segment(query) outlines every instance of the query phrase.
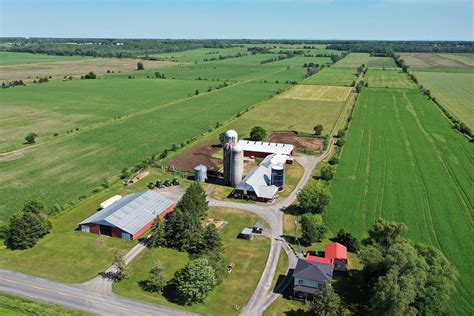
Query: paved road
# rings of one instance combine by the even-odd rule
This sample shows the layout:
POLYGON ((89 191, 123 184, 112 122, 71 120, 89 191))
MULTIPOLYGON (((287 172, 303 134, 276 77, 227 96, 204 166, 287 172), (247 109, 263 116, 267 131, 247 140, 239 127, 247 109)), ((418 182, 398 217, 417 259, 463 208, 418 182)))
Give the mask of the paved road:
POLYGON ((139 316, 146 315, 194 315, 187 312, 158 305, 150 304, 121 297, 111 294, 104 294, 96 293, 76 285, 69 285, 23 274, 0 269, 0 291, 5 291, 60 305, 90 313, 100 315, 135 315, 139 316))

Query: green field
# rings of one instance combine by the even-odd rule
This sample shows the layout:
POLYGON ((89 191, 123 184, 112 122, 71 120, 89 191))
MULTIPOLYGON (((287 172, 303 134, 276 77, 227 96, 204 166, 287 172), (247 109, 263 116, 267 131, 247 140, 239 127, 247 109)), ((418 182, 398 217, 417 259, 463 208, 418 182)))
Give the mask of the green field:
POLYGON ((316 74, 309 77, 302 82, 305 84, 325 85, 334 86, 350 86, 352 82, 356 79, 356 70, 351 68, 335 68, 333 64, 333 66, 325 68, 316 74))
POLYGON ((368 67, 371 68, 397 68, 397 66, 394 61, 393 58, 389 57, 370 57, 368 63, 368 67))
POLYGON ((372 69, 370 67, 365 77, 365 81, 368 82, 369 87, 388 88, 400 88, 417 89, 417 87, 409 78, 405 73, 399 70, 390 70, 372 69))
POLYGON ((474 294, 474 276, 472 272, 474 245, 472 237, 472 222, 474 199, 474 168, 472 162, 474 158, 473 146, 461 135, 453 131, 449 122, 441 114, 435 105, 430 102, 417 90, 402 90, 365 88, 359 98, 356 105, 354 116, 334 179, 331 184, 332 200, 325 213, 325 220, 333 232, 342 228, 355 233, 360 237, 379 217, 404 222, 408 227, 407 237, 440 248, 459 272, 459 276, 453 297, 452 310, 454 314, 464 315, 471 314, 474 309, 472 298, 474 294))
POLYGON ((355 69, 363 64, 367 65, 370 59, 370 55, 367 53, 351 53, 345 57, 334 64, 334 67, 341 68, 353 68, 355 69))
POLYGON ((161 60, 166 60, 184 62, 201 62, 214 58, 219 58, 219 56, 233 56, 238 53, 245 54, 249 53, 247 49, 242 47, 231 47, 229 48, 200 48, 196 49, 170 53, 162 54, 155 54, 148 56, 157 58, 161 60))
POLYGON ((9 146, 18 145, 24 142, 24 138, 28 132, 35 132, 40 136, 39 140, 43 141, 49 138, 54 138, 53 133, 65 134, 69 130, 81 129, 88 126, 105 122, 130 114, 157 108, 175 100, 186 98, 197 89, 204 92, 210 87, 217 84, 201 81, 177 80, 139 79, 132 80, 108 79, 106 80, 76 80, 69 82, 53 82, 41 85, 30 85, 13 89, 6 89, 2 91, 2 98, 0 102, 0 152, 9 146))
POLYGON ((417 78, 421 84, 431 91, 431 92, 443 106, 444 106, 456 117, 468 125, 472 129, 474 129, 474 99, 472 94, 474 85, 474 73, 451 73, 429 72, 417 72, 416 73, 417 78))
POLYGON ((92 57, 72 56, 61 56, 38 54, 25 53, 9 52, 0 52, 0 65, 30 64, 46 62, 51 62, 68 61, 79 60, 92 59, 92 57))
POLYGON ((231 273, 224 277, 223 282, 212 291, 203 304, 195 304, 191 306, 180 306, 167 301, 162 295, 143 291, 139 286, 138 282, 147 278, 149 270, 153 267, 158 259, 161 263, 168 280, 172 278, 175 272, 186 264, 189 260, 187 254, 166 248, 146 249, 130 266, 130 277, 119 283, 115 283, 113 288, 115 293, 125 296, 188 310, 207 315, 235 315, 239 313, 235 306, 244 307, 257 285, 266 262, 271 241, 263 237, 257 237, 251 241, 236 239, 243 227, 251 227, 261 219, 257 216, 243 211, 221 208, 211 208, 208 213, 208 217, 227 222, 220 232, 224 246, 224 260, 226 264, 233 262, 235 266, 231 273))
POLYGON ((76 311, 56 305, 45 303, 39 301, 35 301, 31 299, 24 297, 0 292, 0 314, 7 316, 29 316, 33 315, 42 316, 46 315, 65 316, 71 316, 90 315, 85 313, 76 311))
MULTIPOLYGON (((91 129, 75 132, 67 136, 59 137, 51 142, 1 157, 0 178, 0 219, 4 220, 15 211, 19 209, 25 199, 36 198, 44 201, 49 208, 56 203, 61 205, 91 191, 100 185, 103 178, 114 179, 125 166, 131 167, 153 153, 158 153, 170 148, 173 143, 179 144, 205 132, 215 126, 216 122, 223 122, 252 105, 269 98, 284 85, 253 83, 241 83, 229 87, 170 103, 91 129)), ((53 94, 44 95, 45 101, 59 107, 63 105, 53 94)), ((14 88, 19 100, 24 96, 22 89, 14 88)))

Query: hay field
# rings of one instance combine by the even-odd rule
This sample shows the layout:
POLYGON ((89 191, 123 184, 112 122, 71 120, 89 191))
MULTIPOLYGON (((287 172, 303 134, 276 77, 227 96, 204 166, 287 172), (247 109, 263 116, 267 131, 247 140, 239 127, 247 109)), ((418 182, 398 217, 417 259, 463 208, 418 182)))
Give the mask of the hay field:
POLYGON ((340 68, 353 68, 355 69, 363 64, 367 65, 370 59, 370 55, 367 53, 351 53, 345 57, 334 64, 333 67, 340 68))
POLYGON ((309 77, 302 82, 304 84, 325 85, 332 86, 350 86, 356 78, 356 70, 352 68, 335 68, 333 64, 333 66, 325 68, 316 74, 309 77))
POLYGON ((108 70, 118 72, 129 72, 135 70, 138 61, 143 62, 145 68, 161 68, 176 65, 176 63, 167 61, 146 61, 134 59, 94 58, 96 59, 89 59, 68 61, 46 62, 30 64, 4 65, 0 66, 0 81, 5 81, 19 79, 31 81, 39 77, 50 76, 57 79, 61 79, 65 76, 77 76, 84 75, 90 71, 100 74, 105 74, 108 70))
POLYGON ((232 47, 228 48, 200 48, 189 50, 177 52, 160 54, 153 54, 149 56, 164 60, 180 62, 202 62, 206 59, 208 60, 212 58, 219 58, 219 56, 229 56, 234 55, 238 53, 245 54, 249 53, 246 48, 242 47, 232 47))
POLYGON ((460 60, 471 60, 472 56, 467 55, 463 57, 453 57, 457 54, 450 56, 451 54, 420 53, 419 53, 401 53, 400 56, 410 67, 414 69, 435 68, 469 68, 470 66, 466 63, 465 63, 460 60))
POLYGON ((348 87, 330 86, 306 85, 298 85, 278 96, 278 98, 291 99, 309 100, 326 101, 346 101, 353 89, 348 87))
POLYGON ((400 88, 417 89, 417 87, 409 78, 405 73, 399 70, 392 70, 370 69, 370 67, 365 77, 365 81, 368 82, 369 87, 392 88, 400 88))
POLYGON ((474 67, 474 54, 466 53, 464 54, 440 54, 440 56, 457 61, 462 63, 471 67, 474 67))
POLYGON ((78 60, 82 60, 93 59, 93 57, 73 56, 62 56, 39 54, 26 53, 10 52, 0 52, 0 65, 8 65, 27 64, 31 64, 47 62, 70 61, 78 60))
POLYGON ((472 298, 474 294, 474 276, 472 269, 474 258, 466 254, 474 253, 472 217, 474 202, 474 147, 461 135, 455 132, 433 104, 417 90, 402 90, 365 88, 358 99, 352 121, 335 177, 330 186, 332 200, 323 217, 333 232, 343 228, 360 236, 379 218, 404 222, 408 227, 407 237, 440 248, 460 274, 457 282, 451 309, 454 315, 467 315, 474 309, 472 298))
POLYGON ((474 98, 473 94, 474 80, 474 74, 470 73, 453 73, 431 72, 416 72, 416 75, 420 83, 430 90, 432 94, 436 97, 441 104, 447 107, 447 109, 459 119, 468 125, 472 129, 474 129, 474 98))
POLYGON ((394 61, 393 58, 389 57, 370 57, 367 66, 370 68, 397 68, 397 66, 394 61))

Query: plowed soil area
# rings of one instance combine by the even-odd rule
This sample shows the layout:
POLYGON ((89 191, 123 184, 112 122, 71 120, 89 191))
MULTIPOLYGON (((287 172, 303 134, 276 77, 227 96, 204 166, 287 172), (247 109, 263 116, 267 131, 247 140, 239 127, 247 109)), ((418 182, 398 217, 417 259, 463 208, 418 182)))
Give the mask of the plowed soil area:
POLYGON ((126 71, 130 72, 136 69, 137 63, 139 61, 143 62, 145 69, 167 67, 178 63, 167 61, 154 61, 130 59, 100 58, 94 59, 58 62, 46 62, 34 64, 21 64, 0 66, 0 81, 20 79, 25 80, 29 79, 33 80, 37 77, 42 77, 49 76, 58 78, 59 77, 84 75, 90 71, 92 71, 97 74, 103 74, 110 70, 116 73, 120 71, 124 72, 126 71))
POLYGON ((208 170, 218 170, 220 161, 212 156, 221 150, 221 148, 214 144, 203 144, 190 149, 179 155, 171 159, 169 165, 177 169, 189 172, 193 172, 195 167, 200 164, 207 166, 208 170))
POLYGON ((323 149, 323 139, 319 138, 307 137, 298 136, 296 133, 289 131, 285 131, 283 132, 273 132, 269 140, 270 142, 283 143, 292 144, 296 147, 300 149, 306 149, 318 151, 323 149))

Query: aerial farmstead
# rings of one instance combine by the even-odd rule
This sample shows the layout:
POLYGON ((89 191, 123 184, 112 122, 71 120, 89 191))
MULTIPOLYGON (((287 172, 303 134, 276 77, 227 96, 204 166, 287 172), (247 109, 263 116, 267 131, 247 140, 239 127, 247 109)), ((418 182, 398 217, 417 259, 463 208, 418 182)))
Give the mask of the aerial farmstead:
POLYGON ((113 203, 79 223, 80 229, 83 232, 99 234, 129 240, 134 240, 138 238, 147 230, 151 227, 156 218, 162 218, 167 214, 173 210, 175 206, 173 202, 161 194, 151 190, 129 194, 120 199, 113 202, 113 203))

